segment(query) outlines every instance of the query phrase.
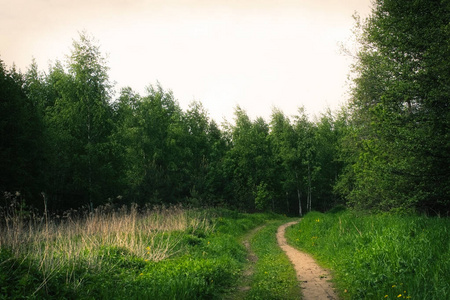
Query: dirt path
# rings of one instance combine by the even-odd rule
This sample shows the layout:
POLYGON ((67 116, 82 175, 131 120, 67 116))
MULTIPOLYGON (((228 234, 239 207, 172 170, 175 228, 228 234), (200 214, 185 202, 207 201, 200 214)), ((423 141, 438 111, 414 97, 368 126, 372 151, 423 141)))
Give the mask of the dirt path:
POLYGON ((287 244, 284 234, 286 228, 298 223, 298 221, 290 222, 278 227, 277 238, 278 243, 287 255, 293 264, 297 274, 298 279, 301 284, 303 296, 302 300, 331 299, 337 300, 338 299, 330 282, 331 277, 328 271, 320 267, 311 256, 296 249, 287 244))

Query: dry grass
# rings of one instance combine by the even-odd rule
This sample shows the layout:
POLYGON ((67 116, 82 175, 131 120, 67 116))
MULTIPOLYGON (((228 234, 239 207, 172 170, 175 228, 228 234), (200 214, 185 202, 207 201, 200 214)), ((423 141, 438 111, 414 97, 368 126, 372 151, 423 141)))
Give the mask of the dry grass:
MULTIPOLYGON (((2 211, 3 218, 0 229, 0 249, 6 248, 13 252, 16 257, 26 257, 39 262, 39 268, 47 280, 62 270, 66 273, 67 283, 77 285, 77 279, 73 278, 71 273, 80 260, 90 269, 96 270, 104 265, 111 269, 111 264, 103 264, 104 260, 110 253, 111 249, 119 249, 123 253, 148 261, 160 261, 176 253, 176 248, 184 236, 178 232, 193 232, 199 230, 209 233, 213 228, 206 216, 198 211, 185 209, 179 206, 167 207, 158 207, 139 209, 136 205, 114 209, 109 206, 98 207, 93 213, 74 211, 66 212, 62 217, 47 219, 45 215, 41 217, 26 215, 14 201, 8 208, 2 211)), ((46 286, 44 281, 41 286, 46 286)))

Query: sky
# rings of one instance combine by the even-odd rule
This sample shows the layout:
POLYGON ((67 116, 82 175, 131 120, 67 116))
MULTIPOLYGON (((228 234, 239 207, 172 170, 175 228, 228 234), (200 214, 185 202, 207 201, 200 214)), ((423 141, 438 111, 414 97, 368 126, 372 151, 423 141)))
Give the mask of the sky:
POLYGON ((160 83, 164 89, 171 90, 182 108, 186 110, 192 101, 200 101, 208 112, 210 117, 220 123, 224 120, 233 121, 236 106, 240 106, 251 118, 262 117, 269 121, 273 108, 278 108, 289 116, 296 114, 302 105, 310 116, 317 115, 329 108, 335 111, 348 100, 348 78, 352 59, 341 52, 340 43, 351 48, 354 23, 352 15, 356 12, 364 18, 371 12, 371 0, 148 0, 0 0, 0 57, 8 67, 14 65, 22 71, 26 71, 34 58, 41 70, 47 71, 50 64, 58 60, 62 61, 70 54, 73 40, 77 40, 80 32, 85 31, 96 39, 102 53, 107 56, 110 79, 116 83, 116 89, 127 86, 144 96, 147 85, 160 83))

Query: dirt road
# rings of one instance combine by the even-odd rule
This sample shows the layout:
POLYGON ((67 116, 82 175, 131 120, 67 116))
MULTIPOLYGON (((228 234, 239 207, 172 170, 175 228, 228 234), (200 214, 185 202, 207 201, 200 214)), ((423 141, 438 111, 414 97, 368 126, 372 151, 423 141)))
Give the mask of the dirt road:
POLYGON ((284 236, 285 230, 288 227, 298 223, 298 221, 287 223, 279 227, 277 233, 277 241, 280 246, 285 252, 293 264, 297 274, 297 277, 300 282, 302 288, 303 298, 301 299, 308 300, 332 299, 336 300, 338 299, 330 282, 331 277, 328 271, 320 267, 311 256, 296 249, 288 245, 284 236))

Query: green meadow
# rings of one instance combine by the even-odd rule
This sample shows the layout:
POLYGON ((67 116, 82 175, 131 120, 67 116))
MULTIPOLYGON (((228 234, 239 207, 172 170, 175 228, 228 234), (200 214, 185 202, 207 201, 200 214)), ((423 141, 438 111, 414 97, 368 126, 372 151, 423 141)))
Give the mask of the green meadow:
POLYGON ((345 299, 450 299, 450 219, 445 218, 418 216, 403 216, 383 214, 366 214, 353 211, 336 210, 325 214, 314 212, 307 214, 300 223, 287 229, 287 237, 289 242, 295 246, 311 254, 321 263, 332 270, 335 283, 340 292, 340 296, 345 299))
MULTIPOLYGON (((272 213, 247 214, 225 209, 189 209, 178 206, 143 208, 135 206, 113 209, 104 205, 92 213, 71 211, 58 218, 49 218, 25 215, 19 210, 3 211, 0 241, 0 299, 300 299, 300 287, 290 262, 276 243, 276 229, 292 219, 272 213), (241 241, 245 238, 249 241, 251 252, 258 258, 249 262, 247 250, 241 241), (249 268, 253 271, 244 279, 244 271, 249 268), (250 232, 259 226, 259 230, 250 232)), ((286 234, 290 244, 313 255, 319 263, 332 271, 334 283, 342 299, 448 299, 450 295, 450 222, 448 218, 363 213, 352 210, 335 209, 327 213, 310 212, 299 223, 288 228, 286 234)))
POLYGON ((230 287, 236 285, 246 257, 245 247, 239 242, 239 237, 249 230, 279 216, 266 214, 246 214, 225 210, 207 210, 185 209, 180 207, 143 209, 134 206, 117 210, 100 207, 93 213, 67 214, 58 220, 46 220, 42 218, 22 218, 19 211, 8 215, 2 222, 0 241, 0 299, 210 299, 219 298, 230 287))

